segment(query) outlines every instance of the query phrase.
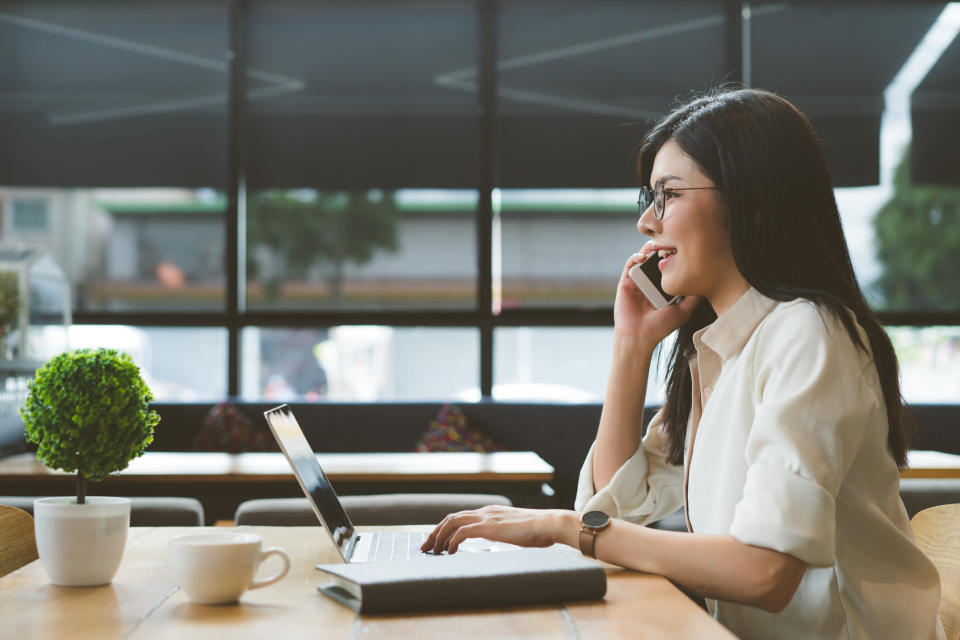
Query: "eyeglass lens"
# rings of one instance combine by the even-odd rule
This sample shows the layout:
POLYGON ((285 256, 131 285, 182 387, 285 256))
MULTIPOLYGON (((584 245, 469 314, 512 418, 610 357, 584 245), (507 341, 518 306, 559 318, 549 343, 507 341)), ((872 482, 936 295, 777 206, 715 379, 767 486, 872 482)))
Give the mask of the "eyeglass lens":
POLYGON ((650 205, 653 204, 655 215, 658 220, 662 218, 664 209, 665 199, 665 190, 662 182, 658 182, 652 191, 646 186, 642 187, 638 201, 639 212, 643 214, 650 205))
POLYGON ((639 196, 638 202, 637 202, 640 213, 643 214, 650 205, 652 201, 651 193, 647 186, 643 186, 640 191, 639 196))

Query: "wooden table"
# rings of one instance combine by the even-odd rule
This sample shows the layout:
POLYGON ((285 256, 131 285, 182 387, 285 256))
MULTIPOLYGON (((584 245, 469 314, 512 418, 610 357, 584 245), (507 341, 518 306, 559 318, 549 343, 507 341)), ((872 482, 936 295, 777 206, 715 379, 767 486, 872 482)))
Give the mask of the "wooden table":
MULTIPOLYGON (((554 505, 543 489, 553 478, 554 469, 534 452, 458 453, 412 453, 328 453, 316 455, 336 491, 342 495, 419 492, 495 493, 509 496, 518 506, 542 507, 554 505)), ((230 518, 241 501, 255 498, 296 497, 303 495, 282 453, 246 453, 240 454, 173 452, 149 452, 131 462, 128 468, 90 486, 89 492, 94 495, 139 496, 185 496, 199 498, 204 505, 208 523, 230 518)), ((75 475, 46 468, 33 454, 27 453, 0 459, 0 495, 36 496, 51 495, 69 495, 75 493, 75 475)))
POLYGON ((907 455, 908 459, 908 467, 900 471, 901 478, 960 478, 960 455, 951 454, 938 451, 910 450, 907 455))
MULTIPOLYGON (((319 573, 312 566, 319 562, 335 562, 336 552, 328 538, 316 527, 238 527, 262 535, 265 546, 282 546, 292 558, 291 574, 275 585, 245 593, 239 605, 192 605, 170 577, 165 564, 166 544, 170 536, 199 528, 132 528, 122 565, 110 586, 78 588, 51 586, 38 561, 0 579, 0 609, 3 613, 3 638, 137 639, 272 638, 376 639, 468 637, 472 640, 512 638, 667 638, 730 639, 735 637, 662 577, 609 567, 607 596, 601 602, 408 615, 362 616, 316 592, 319 573)), ((264 576, 274 569, 273 558, 262 569, 264 576)), ((401 527, 420 530, 424 527, 401 527)))

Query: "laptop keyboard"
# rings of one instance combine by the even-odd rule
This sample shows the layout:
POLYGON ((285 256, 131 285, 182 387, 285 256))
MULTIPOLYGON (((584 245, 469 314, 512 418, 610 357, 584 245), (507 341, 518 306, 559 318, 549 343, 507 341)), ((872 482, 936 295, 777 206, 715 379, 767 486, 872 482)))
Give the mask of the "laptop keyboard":
POLYGON ((370 559, 375 562, 403 560, 424 555, 420 548, 427 537, 427 533, 419 532, 372 532, 370 559))

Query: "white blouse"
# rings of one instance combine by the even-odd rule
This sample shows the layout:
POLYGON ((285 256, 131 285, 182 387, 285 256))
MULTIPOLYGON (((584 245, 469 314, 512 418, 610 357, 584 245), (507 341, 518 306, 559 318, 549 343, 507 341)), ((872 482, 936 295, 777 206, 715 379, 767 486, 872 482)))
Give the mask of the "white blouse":
MULTIPOLYGON (((693 402, 687 430, 684 466, 668 464, 663 454, 662 413, 653 418, 639 448, 598 493, 593 490, 591 448, 581 471, 575 507, 578 511, 601 510, 612 516, 646 525, 685 505, 688 528, 696 533, 729 534, 742 542, 791 554, 810 566, 786 609, 774 614, 752 606, 707 599, 709 612, 739 637, 791 639, 942 638, 937 616, 940 588, 937 570, 915 544, 909 520, 899 494, 899 472, 887 445, 888 422, 879 380, 872 358, 854 345, 841 322, 806 299, 779 303, 750 288, 728 312, 693 336, 697 356, 689 361, 693 384, 693 402)), ((869 349, 866 333, 860 328, 860 336, 869 349)))

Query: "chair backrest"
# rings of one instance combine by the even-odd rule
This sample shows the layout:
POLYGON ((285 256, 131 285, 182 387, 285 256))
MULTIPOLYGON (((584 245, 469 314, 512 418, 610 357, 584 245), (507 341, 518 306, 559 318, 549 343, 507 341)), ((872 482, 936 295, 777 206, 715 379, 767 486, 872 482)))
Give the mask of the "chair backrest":
POLYGON ((941 578, 941 598, 939 608, 939 616, 945 630, 947 637, 955 640, 960 638, 960 504, 945 504, 922 510, 912 518, 911 523, 917 544, 936 566, 941 578))
MULTIPOLYGON (((416 494, 386 494, 359 496, 343 496, 340 500, 352 523, 357 526, 371 526, 425 524, 437 523, 450 513, 470 509, 477 509, 487 505, 497 505, 512 506, 512 502, 505 496, 492 494, 443 494, 420 493, 416 494)), ((240 504, 235 513, 235 524, 240 525, 283 526, 318 526, 317 517, 306 498, 250 499, 240 504)))
POLYGON ((6 575, 37 559, 38 555, 35 538, 33 517, 28 513, 15 507, 0 505, 0 576, 6 575))

